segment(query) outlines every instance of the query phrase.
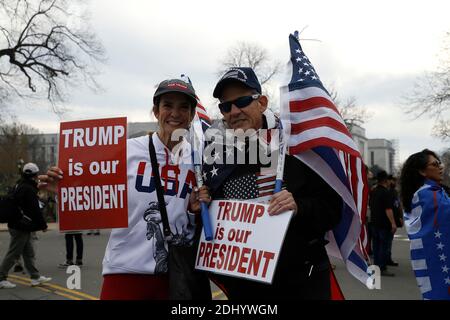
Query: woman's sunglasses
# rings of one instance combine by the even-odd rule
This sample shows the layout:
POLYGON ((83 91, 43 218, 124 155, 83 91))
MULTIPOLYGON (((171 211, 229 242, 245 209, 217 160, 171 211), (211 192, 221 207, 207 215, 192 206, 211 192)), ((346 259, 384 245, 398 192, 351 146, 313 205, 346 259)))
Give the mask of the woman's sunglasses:
POLYGON ((223 113, 227 113, 231 111, 232 105, 235 105, 238 109, 244 108, 251 104, 254 100, 257 100, 260 96, 260 94, 255 94, 253 95, 240 97, 234 100, 230 101, 223 102, 218 105, 221 112, 223 113))
POLYGON ((436 160, 432 162, 427 165, 428 166, 432 166, 438 168, 442 165, 441 161, 437 160, 436 160))

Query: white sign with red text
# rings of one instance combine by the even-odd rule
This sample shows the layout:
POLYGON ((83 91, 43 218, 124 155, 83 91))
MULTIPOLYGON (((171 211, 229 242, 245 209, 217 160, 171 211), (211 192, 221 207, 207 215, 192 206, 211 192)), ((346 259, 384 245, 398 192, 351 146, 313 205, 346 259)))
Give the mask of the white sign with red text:
POLYGON ((213 241, 206 241, 204 232, 202 232, 196 259, 196 269, 267 283, 271 283, 284 238, 292 215, 292 210, 275 216, 269 216, 268 211, 269 205, 256 202, 231 200, 215 200, 210 204, 209 211, 214 233, 213 241))

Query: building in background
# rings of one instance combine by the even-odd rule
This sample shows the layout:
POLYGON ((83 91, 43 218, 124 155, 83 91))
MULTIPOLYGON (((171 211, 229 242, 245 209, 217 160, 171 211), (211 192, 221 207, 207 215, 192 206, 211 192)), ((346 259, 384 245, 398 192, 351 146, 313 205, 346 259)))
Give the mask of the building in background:
POLYGON ((360 126, 353 124, 350 128, 350 130, 349 130, 352 135, 353 139, 355 142, 357 147, 358 147, 361 154, 363 160, 366 165, 370 167, 368 155, 369 154, 368 147, 368 140, 369 140, 366 136, 366 132, 364 128, 360 126))
POLYGON ((370 139, 366 137, 366 130, 362 127, 357 125, 353 125, 350 129, 353 139, 358 147, 365 164, 370 168, 376 168, 384 170, 391 174, 397 174, 399 169, 399 141, 396 139, 391 140, 383 139, 370 139))
POLYGON ((394 175, 398 173, 398 140, 376 139, 368 139, 368 151, 369 153, 368 166, 372 168, 372 167, 376 166, 386 171, 390 174, 394 174, 394 175))

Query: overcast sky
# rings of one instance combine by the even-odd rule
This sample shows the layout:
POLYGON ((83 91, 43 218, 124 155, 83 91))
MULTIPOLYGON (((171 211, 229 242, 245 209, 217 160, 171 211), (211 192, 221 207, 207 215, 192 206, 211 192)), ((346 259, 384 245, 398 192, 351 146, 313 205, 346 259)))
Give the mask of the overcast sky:
MULTIPOLYGON (((84 90, 75 92, 67 107, 71 110, 63 120, 70 120, 119 116, 127 116, 130 122, 150 121, 150 109, 154 87, 159 81, 185 73, 190 75, 199 96, 208 108, 216 108, 212 95, 218 64, 228 48, 238 41, 249 41, 257 43, 266 48, 273 58, 284 63, 289 59, 288 34, 307 26, 300 38, 314 38, 322 41, 302 41, 302 46, 325 85, 333 83, 341 98, 352 96, 374 115, 365 125, 367 138, 400 139, 400 160, 405 160, 407 156, 426 147, 439 151, 446 145, 438 139, 431 137, 432 121, 424 118, 415 121, 403 114, 399 106, 402 96, 408 93, 417 77, 436 68, 445 33, 450 30, 450 0, 406 1, 399 0, 357 1, 302 1, 246 1, 238 0, 216 1, 93 0, 91 4, 92 24, 107 51, 108 61, 99 80, 106 91, 96 95, 84 90)), ((57 132, 60 119, 49 111, 48 106, 36 106, 17 107, 18 120, 33 126, 46 133, 57 132)), ((275 91, 283 79, 281 75, 271 84, 275 91)))

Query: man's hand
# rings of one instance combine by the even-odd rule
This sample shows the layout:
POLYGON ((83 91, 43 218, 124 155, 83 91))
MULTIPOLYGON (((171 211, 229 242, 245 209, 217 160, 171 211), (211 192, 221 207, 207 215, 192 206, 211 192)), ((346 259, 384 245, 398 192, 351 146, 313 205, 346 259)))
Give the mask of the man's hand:
POLYGON ((391 233, 394 234, 396 233, 397 228, 396 224, 392 224, 391 227, 391 233))
POLYGON ((195 187, 193 191, 190 196, 189 211, 193 213, 200 213, 201 211, 201 202, 207 203, 208 205, 211 201, 211 197, 209 193, 208 186, 204 185, 200 188, 195 187))
POLYGON ((58 182, 63 179, 63 173, 61 169, 55 166, 50 168, 49 168, 46 175, 39 175, 38 178, 38 188, 41 189, 46 190, 50 192, 56 193, 57 192, 58 182))
POLYGON ((283 190, 273 195, 270 201, 270 204, 268 209, 269 215, 277 215, 284 212, 291 210, 292 210, 294 214, 296 214, 298 209, 297 205, 292 195, 293 194, 286 190, 283 190))

